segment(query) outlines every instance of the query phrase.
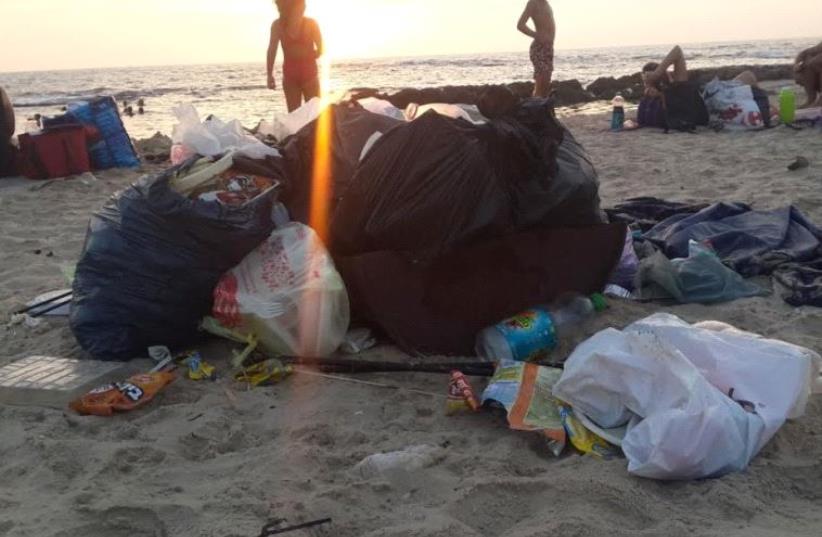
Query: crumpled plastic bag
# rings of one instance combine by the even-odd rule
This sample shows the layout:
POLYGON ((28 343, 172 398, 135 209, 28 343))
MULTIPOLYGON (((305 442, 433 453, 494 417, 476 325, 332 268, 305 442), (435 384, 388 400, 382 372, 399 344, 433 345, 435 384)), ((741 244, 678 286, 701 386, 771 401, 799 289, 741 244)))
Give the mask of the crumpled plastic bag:
POLYGON ((223 276, 214 291, 213 315, 223 326, 244 334, 256 334, 261 345, 275 355, 315 357, 326 357, 335 351, 343 341, 348 330, 350 317, 348 295, 344 284, 321 240, 310 227, 295 222, 277 229, 238 265, 223 276))
POLYGON ((259 133, 265 135, 273 136, 277 141, 281 142, 290 136, 295 134, 304 127, 319 117, 323 107, 320 98, 316 97, 310 100, 297 109, 287 115, 275 117, 272 123, 266 123, 260 127, 259 133))
POLYGON ((566 362, 562 376, 553 387, 553 395, 571 405, 601 427, 607 429, 629 424, 621 446, 629 461, 628 472, 642 477, 671 480, 709 478, 744 469, 787 419, 796 419, 804 414, 810 396, 819 386, 821 357, 812 350, 738 330, 727 324, 712 321, 691 325, 672 315, 659 313, 634 323, 622 331, 608 328, 578 346, 566 362))
POLYGON ((629 227, 626 231, 626 238, 622 254, 618 264, 609 277, 609 283, 619 286, 628 291, 634 291, 636 282, 636 276, 638 272, 640 263, 639 259, 634 248, 634 244, 633 233, 629 227))
POLYGON ((752 282, 747 281, 740 275, 725 265, 710 248, 692 240, 689 243, 689 257, 670 260, 662 253, 658 252, 642 261, 639 268, 643 299, 652 299, 673 298, 680 303, 695 303, 710 304, 734 300, 740 298, 769 295, 769 291, 752 282))
POLYGON ((726 126, 734 128, 762 128, 766 125, 761 110, 754 97, 752 87, 737 81, 722 81, 716 78, 706 85, 704 95, 705 103, 712 117, 720 121, 726 126))
POLYGON ((253 159, 262 159, 268 156, 280 156, 279 150, 267 146, 254 137, 246 133, 238 120, 233 120, 226 123, 215 117, 202 122, 196 108, 190 104, 184 104, 174 108, 173 112, 179 123, 173 127, 172 140, 174 145, 172 149, 172 164, 176 165, 194 154, 211 157, 221 155, 230 150, 236 150, 241 154, 253 159))

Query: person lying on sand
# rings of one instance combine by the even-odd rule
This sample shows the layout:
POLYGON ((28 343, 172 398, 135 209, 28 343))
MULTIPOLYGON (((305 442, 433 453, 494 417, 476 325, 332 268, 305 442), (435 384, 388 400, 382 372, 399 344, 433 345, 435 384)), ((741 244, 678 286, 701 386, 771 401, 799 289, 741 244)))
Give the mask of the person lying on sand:
POLYGON ((552 9, 547 0, 529 0, 518 22, 517 27, 519 31, 533 39, 530 49, 530 57, 534 67, 534 76, 535 80, 534 97, 548 97, 554 68, 554 43, 556 31, 556 27, 552 9), (533 31, 527 24, 529 19, 533 21, 535 29, 533 31))
POLYGON ((288 111, 291 112, 300 107, 303 101, 307 102, 320 94, 320 85, 318 73, 317 59, 323 54, 323 41, 318 23, 313 19, 304 16, 306 5, 305 0, 275 0, 281 17, 271 25, 270 43, 267 54, 267 70, 268 80, 267 85, 269 89, 276 89, 276 81, 274 77, 273 70, 279 46, 282 45, 284 55, 283 72, 283 85, 288 111))
POLYGON ((794 65, 795 81, 805 89, 807 96, 807 101, 801 108, 822 106, 822 42, 820 44, 802 51, 796 58, 794 65))
MULTIPOLYGON (((651 62, 643 66, 641 74, 644 87, 644 95, 640 101, 638 117, 638 125, 645 127, 659 127, 664 126, 664 112, 663 95, 665 90, 674 84, 686 82, 690 79, 686 59, 681 47, 677 44, 660 63, 651 62)), ((758 81, 755 74, 750 71, 744 71, 733 79, 739 82, 754 87, 758 87, 758 81)))

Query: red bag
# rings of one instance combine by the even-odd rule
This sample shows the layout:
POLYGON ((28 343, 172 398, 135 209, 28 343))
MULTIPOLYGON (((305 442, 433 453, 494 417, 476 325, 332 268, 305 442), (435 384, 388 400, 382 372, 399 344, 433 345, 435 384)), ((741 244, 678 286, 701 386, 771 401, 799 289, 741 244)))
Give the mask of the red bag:
POLYGON ((18 138, 20 147, 18 168, 21 174, 31 179, 48 179, 62 177, 91 171, 91 167, 87 144, 87 130, 81 126, 66 126, 51 129, 40 134, 21 134, 18 138))

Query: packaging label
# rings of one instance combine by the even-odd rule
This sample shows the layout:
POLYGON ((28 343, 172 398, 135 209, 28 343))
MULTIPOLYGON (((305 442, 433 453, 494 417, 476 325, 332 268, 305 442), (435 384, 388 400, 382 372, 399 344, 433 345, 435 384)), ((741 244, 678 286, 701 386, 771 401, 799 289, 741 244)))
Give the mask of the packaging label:
POLYGON ((496 328, 502 335, 508 344, 515 360, 523 362, 540 360, 547 357, 550 352, 557 346, 555 328, 549 314, 543 310, 532 309, 499 323, 496 328))

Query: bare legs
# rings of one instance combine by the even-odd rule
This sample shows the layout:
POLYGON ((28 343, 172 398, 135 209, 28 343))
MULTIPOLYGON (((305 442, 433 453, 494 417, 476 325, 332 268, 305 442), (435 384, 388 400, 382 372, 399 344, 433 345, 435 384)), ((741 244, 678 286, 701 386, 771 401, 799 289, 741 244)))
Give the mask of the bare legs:
POLYGON ((550 93, 552 74, 550 73, 542 73, 535 78, 534 96, 541 98, 547 98, 550 93))
POLYGON ((315 78, 301 85, 296 83, 290 82, 284 80, 283 85, 288 111, 292 112, 301 106, 303 102, 307 102, 313 98, 320 96, 320 85, 319 78, 315 78))

